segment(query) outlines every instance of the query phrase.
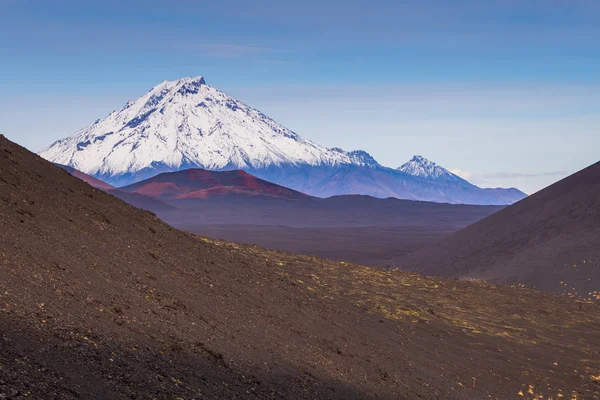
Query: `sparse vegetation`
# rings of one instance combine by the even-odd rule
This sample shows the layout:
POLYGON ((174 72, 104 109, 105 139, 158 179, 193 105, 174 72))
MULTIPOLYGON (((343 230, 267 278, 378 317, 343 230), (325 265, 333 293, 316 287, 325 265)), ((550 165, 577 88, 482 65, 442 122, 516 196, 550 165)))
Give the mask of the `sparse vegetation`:
POLYGON ((121 398, 316 398, 463 399, 557 397, 584 399, 597 397, 600 372, 600 305, 588 301, 537 292, 531 289, 427 277, 411 273, 384 270, 203 238, 173 229, 149 213, 135 209, 98 190, 89 198, 92 188, 1 138, 0 149, 8 148, 11 153, 0 151, 0 175, 11 187, 0 185, 0 214, 4 229, 0 234, 0 394, 37 398, 58 392, 60 398, 92 398, 115 392, 121 398), (22 215, 14 210, 24 197, 34 201, 35 224, 21 224, 22 215), (100 228, 94 221, 111 220, 100 228), (159 249, 158 258, 149 255, 159 249), (6 160, 16 158, 18 165, 6 160))

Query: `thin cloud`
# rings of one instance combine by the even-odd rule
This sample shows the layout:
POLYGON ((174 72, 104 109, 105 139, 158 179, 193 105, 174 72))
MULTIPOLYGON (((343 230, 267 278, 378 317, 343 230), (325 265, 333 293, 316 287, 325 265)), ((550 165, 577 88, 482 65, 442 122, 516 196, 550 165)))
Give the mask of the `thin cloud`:
POLYGON ((473 174, 471 172, 462 170, 460 169, 451 169, 450 172, 468 181, 473 178, 473 174))
POLYGON ((568 175, 572 173, 571 171, 554 171, 550 172, 529 173, 509 172, 498 172, 482 174, 484 179, 505 179, 528 178, 548 177, 557 176, 564 176, 568 175))

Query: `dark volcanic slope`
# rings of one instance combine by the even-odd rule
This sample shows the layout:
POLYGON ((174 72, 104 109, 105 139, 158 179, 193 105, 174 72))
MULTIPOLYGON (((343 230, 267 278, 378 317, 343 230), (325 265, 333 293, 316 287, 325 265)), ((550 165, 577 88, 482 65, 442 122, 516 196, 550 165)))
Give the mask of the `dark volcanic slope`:
POLYGON ((136 193, 132 193, 121 191, 102 181, 71 167, 59 164, 54 164, 95 188, 106 191, 136 207, 139 208, 156 212, 172 211, 176 208, 152 197, 136 193))
POLYGON ((387 271, 217 242, 174 230, 154 217, 84 183, 1 137, 0 140, 0 395, 36 399, 202 398, 419 399, 482 399, 533 398, 529 391, 546 397, 576 393, 578 398, 598 398, 600 367, 600 306, 528 290, 477 283, 436 279, 395 271, 387 271))
POLYGON ((105 190, 109 190, 114 189, 114 187, 96 178, 86 174, 72 167, 60 164, 54 164, 67 171, 72 175, 80 179, 94 187, 100 189, 105 190))
POLYGON ((545 290, 588 297, 594 295, 594 291, 600 291, 600 162, 589 167, 453 235, 439 243, 422 249, 407 257, 399 260, 397 264, 403 268, 434 275, 451 276, 467 276, 507 284, 519 283, 545 290))
POLYGON ((221 197, 231 195, 264 196, 287 199, 297 199, 309 197, 304 194, 255 177, 243 171, 238 170, 217 172, 200 169, 190 169, 178 172, 164 173, 138 183, 121 188, 122 191, 141 194, 165 200, 205 199, 212 197, 221 197))
POLYGON ((131 192, 127 192, 116 189, 112 190, 108 190, 107 192, 120 199, 138 208, 154 212, 155 213, 159 213, 176 210, 176 207, 168 204, 156 198, 137 193, 131 192))

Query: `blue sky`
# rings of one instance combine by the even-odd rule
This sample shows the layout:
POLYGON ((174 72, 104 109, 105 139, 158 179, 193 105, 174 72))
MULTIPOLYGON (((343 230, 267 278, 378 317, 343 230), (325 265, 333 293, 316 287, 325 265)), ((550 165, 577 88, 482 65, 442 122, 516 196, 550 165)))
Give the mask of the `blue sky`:
POLYGON ((257 108, 302 135, 327 146, 367 150, 382 164, 396 167, 415 154, 421 154, 483 186, 515 186, 530 193, 600 159, 600 3, 594 0, 413 1, 311 0, 300 2, 263 0, 195 1, 52 1, 0 0, 0 133, 36 151, 119 108, 161 81, 204 74, 208 83, 257 108))

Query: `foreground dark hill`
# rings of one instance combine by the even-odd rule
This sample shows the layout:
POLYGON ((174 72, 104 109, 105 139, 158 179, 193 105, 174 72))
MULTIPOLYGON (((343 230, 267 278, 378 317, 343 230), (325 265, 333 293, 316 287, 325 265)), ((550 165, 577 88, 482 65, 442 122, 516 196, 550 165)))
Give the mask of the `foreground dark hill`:
POLYGON ((478 278, 505 284, 521 283, 544 290, 587 297, 599 294, 600 288, 600 162, 589 167, 453 235, 437 244, 422 249, 396 262, 400 267, 434 275, 478 278))
POLYGON ((82 180, 92 186, 98 189, 106 190, 106 191, 110 190, 115 189, 113 186, 98 179, 69 166, 64 165, 60 164, 54 164, 70 173, 72 175, 82 180))
POLYGON ((431 278, 395 271, 388 271, 214 241, 174 230, 150 213, 141 211, 87 184, 0 137, 0 396, 40 399, 200 398, 439 399, 533 398, 533 394, 598 399, 600 364, 600 306, 529 290, 431 278))

